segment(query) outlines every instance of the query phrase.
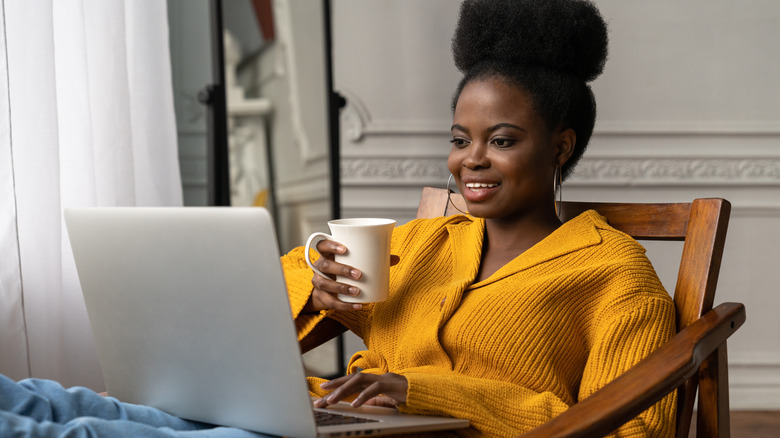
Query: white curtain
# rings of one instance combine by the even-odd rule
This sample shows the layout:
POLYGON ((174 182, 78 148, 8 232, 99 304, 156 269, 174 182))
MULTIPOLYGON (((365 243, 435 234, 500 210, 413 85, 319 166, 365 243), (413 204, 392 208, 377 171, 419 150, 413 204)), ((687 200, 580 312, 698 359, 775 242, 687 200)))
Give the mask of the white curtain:
POLYGON ((172 94, 166 2, 157 0, 2 0, 0 43, 0 258, 0 372, 16 379, 30 376, 56 379, 66 385, 83 385, 101 390, 103 383, 61 212, 69 206, 182 205, 172 94))

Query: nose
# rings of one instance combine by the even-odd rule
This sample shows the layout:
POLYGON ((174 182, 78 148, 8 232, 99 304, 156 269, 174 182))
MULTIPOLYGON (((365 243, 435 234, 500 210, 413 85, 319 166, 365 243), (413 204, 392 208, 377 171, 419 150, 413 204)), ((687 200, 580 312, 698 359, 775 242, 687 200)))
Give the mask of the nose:
POLYGON ((488 150, 487 145, 481 142, 473 142, 468 149, 468 153, 463 162, 464 166, 470 169, 485 168, 490 166, 490 162, 487 156, 487 152, 488 150))

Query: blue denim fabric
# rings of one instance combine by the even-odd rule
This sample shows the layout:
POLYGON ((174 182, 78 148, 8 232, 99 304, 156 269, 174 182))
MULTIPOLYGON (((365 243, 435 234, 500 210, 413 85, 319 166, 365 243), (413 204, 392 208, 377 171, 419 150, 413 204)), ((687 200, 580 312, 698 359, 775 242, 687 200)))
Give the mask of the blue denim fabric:
POLYGON ((264 436, 239 429, 219 427, 181 419, 150 407, 123 403, 111 397, 104 397, 88 389, 78 387, 66 389, 56 382, 48 380, 28 379, 16 382, 0 374, 0 437, 66 437, 71 438, 94 437, 143 437, 244 438, 264 436))

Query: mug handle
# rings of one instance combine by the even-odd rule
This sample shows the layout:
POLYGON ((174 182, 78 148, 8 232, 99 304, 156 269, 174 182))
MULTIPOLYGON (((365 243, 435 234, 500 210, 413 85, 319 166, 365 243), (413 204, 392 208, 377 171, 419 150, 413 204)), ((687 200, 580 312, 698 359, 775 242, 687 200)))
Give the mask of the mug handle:
MULTIPOLYGON (((310 259, 309 255, 312 248, 312 244, 315 239, 328 240, 334 240, 332 236, 325 233, 320 232, 316 232, 310 235, 305 245, 305 259, 308 266, 315 272, 321 276, 326 278, 330 278, 328 275, 322 272, 314 266, 310 259)), ((316 247, 314 249, 317 253, 316 247)))

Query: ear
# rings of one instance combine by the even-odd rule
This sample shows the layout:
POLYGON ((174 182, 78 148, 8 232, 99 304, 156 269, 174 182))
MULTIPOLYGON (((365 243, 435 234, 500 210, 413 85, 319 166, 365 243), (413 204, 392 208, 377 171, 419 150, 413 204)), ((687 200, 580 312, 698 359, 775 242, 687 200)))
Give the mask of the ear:
POLYGON ((568 127, 557 134, 556 145, 556 152, 555 159, 557 164, 562 167, 572 155, 574 151, 576 143, 576 134, 574 130, 568 127))

